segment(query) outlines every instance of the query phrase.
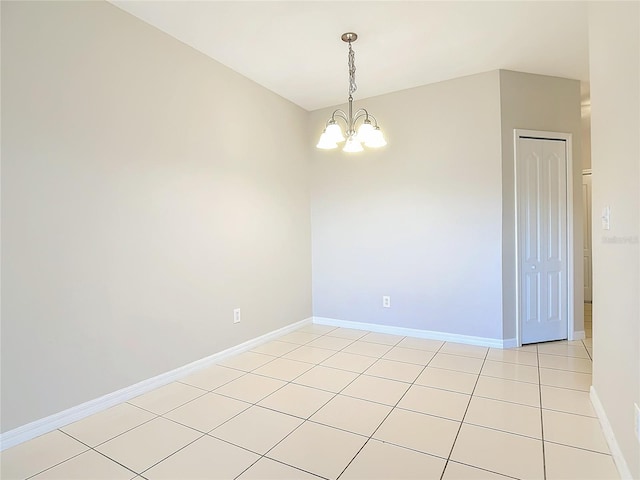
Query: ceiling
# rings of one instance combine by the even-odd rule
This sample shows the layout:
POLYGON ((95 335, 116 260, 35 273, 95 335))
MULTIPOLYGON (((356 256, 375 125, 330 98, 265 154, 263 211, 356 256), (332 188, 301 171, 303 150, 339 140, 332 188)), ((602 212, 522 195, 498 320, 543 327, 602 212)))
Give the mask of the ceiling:
POLYGON ((363 98, 495 69, 506 69, 588 81, 587 3, 583 2, 528 1, 470 2, 444 1, 199 1, 111 0, 113 4, 132 14, 307 110, 345 103, 348 91, 347 46, 339 39, 343 32, 354 31, 360 36, 355 44, 358 90, 354 97, 363 98))

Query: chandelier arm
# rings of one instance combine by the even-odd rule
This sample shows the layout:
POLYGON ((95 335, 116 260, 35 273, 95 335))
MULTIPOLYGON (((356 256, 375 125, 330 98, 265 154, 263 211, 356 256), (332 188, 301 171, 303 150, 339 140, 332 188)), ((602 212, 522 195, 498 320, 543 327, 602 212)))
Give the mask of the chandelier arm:
POLYGON ((343 110, 339 109, 336 109, 332 114, 329 120, 327 120, 327 124, 332 121, 335 121, 336 118, 339 118, 343 120, 347 125, 348 127, 349 121, 347 114, 343 110))

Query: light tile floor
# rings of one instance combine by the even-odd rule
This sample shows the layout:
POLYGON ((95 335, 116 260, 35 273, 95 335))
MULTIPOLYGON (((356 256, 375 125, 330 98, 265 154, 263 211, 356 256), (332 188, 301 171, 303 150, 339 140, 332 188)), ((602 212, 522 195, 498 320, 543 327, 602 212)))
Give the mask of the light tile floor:
POLYGON ((379 479, 612 479, 619 478, 588 396, 591 382, 591 341, 555 342, 503 350, 315 325, 310 325, 174 383, 2 452, 2 478, 71 479, 379 479))

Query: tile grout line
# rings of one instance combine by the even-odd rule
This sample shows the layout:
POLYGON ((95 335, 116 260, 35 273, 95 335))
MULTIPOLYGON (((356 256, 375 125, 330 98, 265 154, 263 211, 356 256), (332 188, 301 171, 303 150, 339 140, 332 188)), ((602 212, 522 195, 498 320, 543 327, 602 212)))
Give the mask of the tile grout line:
MULTIPOLYGON (((336 478, 336 480, 339 480, 340 478, 358 456, 365 447, 373 437, 380 427, 382 425, 395 409, 399 403, 409 390, 414 384, 415 380, 409 386, 402 396, 396 402, 378 425, 368 437, 364 443, 343 469, 340 473, 336 478)), ((416 379, 421 375, 424 370, 433 359, 433 356, 429 361, 423 368, 420 373, 416 377, 416 379)), ((407 338, 405 335, 398 343, 407 338)), ((439 351, 444 344, 444 341, 438 350, 439 351)), ((392 348, 396 347, 394 345, 392 348)))
POLYGON ((488 357, 490 350, 491 349, 487 349, 487 352, 484 357, 473 388, 469 396, 469 400, 465 409, 465 411, 460 421, 459 427, 446 459, 445 466, 440 477, 440 480, 443 480, 445 472, 450 460, 457 441, 460 433, 471 402, 481 374, 488 357))
POLYGON ((538 359, 538 388, 539 392, 540 412, 541 439, 542 452, 543 470, 543 479, 546 480, 547 476, 546 465, 546 453, 545 449, 544 428, 543 406, 542 393, 542 388, 540 366, 540 354, 539 349, 536 343, 536 347, 538 359))

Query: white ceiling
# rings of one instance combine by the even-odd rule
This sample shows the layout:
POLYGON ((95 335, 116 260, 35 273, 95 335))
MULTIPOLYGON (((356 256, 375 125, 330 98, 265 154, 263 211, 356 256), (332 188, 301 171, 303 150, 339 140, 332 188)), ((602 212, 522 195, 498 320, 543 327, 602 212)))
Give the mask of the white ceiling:
POLYGON ((415 1, 198 1, 112 0, 112 3, 304 108, 312 110, 345 102, 348 90, 347 47, 340 39, 342 32, 353 31, 360 36, 355 44, 358 92, 353 96, 358 99, 495 69, 505 69, 563 77, 588 81, 587 2, 523 1, 497 2, 415 1))

